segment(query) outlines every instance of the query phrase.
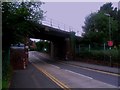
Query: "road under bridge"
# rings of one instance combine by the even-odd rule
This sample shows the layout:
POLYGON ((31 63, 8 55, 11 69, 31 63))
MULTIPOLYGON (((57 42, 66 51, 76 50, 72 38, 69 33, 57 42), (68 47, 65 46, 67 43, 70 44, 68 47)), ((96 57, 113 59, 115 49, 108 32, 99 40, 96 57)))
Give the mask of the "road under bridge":
POLYGON ((32 27, 33 25, 32 29, 31 34, 28 35, 27 39, 32 38, 47 40, 51 41, 50 42, 50 53, 51 57, 56 57, 65 58, 67 57, 69 59, 73 59, 75 56, 75 50, 76 50, 75 48, 79 46, 79 42, 81 38, 77 36, 75 36, 75 32, 71 31, 70 32, 61 30, 59 29, 48 26, 42 24, 32 23, 32 27))

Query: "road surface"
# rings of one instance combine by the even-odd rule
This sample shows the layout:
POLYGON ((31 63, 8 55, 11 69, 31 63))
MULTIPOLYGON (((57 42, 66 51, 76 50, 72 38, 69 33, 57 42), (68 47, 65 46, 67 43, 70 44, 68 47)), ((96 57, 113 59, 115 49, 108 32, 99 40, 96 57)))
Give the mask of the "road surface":
MULTIPOLYGON (((66 64, 62 62, 58 62, 57 60, 55 61, 51 59, 49 59, 40 55, 40 53, 34 51, 32 52, 29 53, 30 62, 41 72, 42 70, 45 75, 44 71, 48 73, 46 74, 50 74, 50 76, 54 76, 52 77, 58 80, 57 81, 61 83, 60 85, 58 83, 58 86, 62 85, 64 86, 62 87, 71 88, 116 88, 118 87, 118 83, 119 75, 117 76, 118 75, 108 74, 94 71, 87 69, 89 70, 80 67, 68 64, 66 64)), ((55 80, 54 82, 56 83, 55 80)), ((47 76, 49 77, 49 75, 47 76)))

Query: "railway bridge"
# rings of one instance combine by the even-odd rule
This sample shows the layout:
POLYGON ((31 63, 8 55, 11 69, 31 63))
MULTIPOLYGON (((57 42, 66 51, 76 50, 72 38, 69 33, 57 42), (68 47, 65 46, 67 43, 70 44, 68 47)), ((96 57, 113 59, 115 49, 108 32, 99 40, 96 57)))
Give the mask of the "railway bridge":
POLYGON ((44 25, 45 24, 32 23, 33 29, 31 33, 33 34, 29 34, 27 38, 29 39, 30 38, 34 38, 38 39, 49 40, 50 42, 50 53, 51 57, 56 57, 69 59, 73 59, 75 56, 76 49, 78 49, 79 45, 80 37, 75 35, 75 32, 73 31, 66 31, 59 28, 56 28, 51 25, 52 26, 44 25))

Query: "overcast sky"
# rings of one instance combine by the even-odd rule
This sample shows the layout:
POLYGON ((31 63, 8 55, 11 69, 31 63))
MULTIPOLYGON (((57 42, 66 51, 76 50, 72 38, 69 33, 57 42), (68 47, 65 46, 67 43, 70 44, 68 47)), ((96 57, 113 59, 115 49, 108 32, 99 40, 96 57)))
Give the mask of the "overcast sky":
MULTIPOLYGON (((92 12, 97 12, 104 3, 107 3, 105 2, 46 2, 46 3, 42 5, 42 9, 45 11, 47 11, 47 13, 45 15, 46 17, 51 18, 57 21, 54 22, 58 22, 58 21, 64 26, 63 24, 66 24, 66 28, 68 28, 68 26, 72 26, 74 29, 74 31, 79 31, 79 33, 82 33, 82 26, 84 25, 85 17, 91 13, 92 12)), ((118 7, 118 3, 116 2, 114 2, 113 5, 114 7, 118 7)))

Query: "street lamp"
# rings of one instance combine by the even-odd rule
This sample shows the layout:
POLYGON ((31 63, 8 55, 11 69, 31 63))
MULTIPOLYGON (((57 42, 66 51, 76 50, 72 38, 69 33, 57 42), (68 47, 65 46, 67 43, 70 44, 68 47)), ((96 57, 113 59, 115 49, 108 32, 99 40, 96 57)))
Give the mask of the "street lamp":
MULTIPOLYGON (((109 17, 109 42, 111 42, 111 31, 110 18, 110 14, 106 14, 105 12, 105 15, 109 17)), ((110 54, 110 56, 110 67, 112 63, 111 56, 110 54)), ((109 48, 111 51, 111 46, 109 48)))
MULTIPOLYGON (((111 30, 110 19, 110 14, 106 14, 105 12, 105 15, 109 17, 109 41, 111 41, 111 30)), ((111 45, 109 49, 111 50, 111 45)))

